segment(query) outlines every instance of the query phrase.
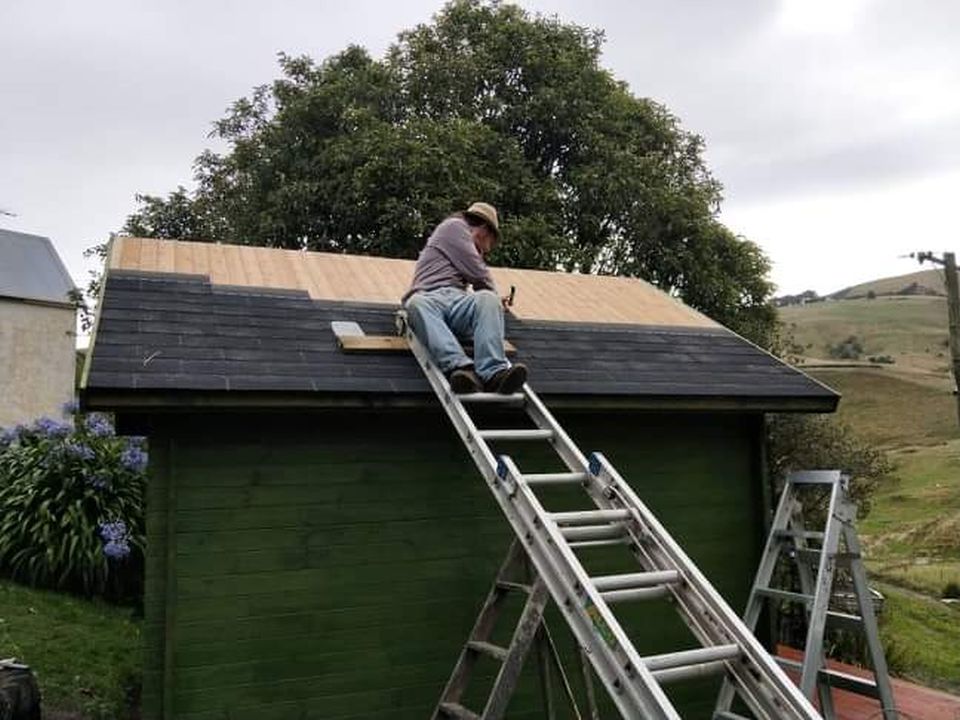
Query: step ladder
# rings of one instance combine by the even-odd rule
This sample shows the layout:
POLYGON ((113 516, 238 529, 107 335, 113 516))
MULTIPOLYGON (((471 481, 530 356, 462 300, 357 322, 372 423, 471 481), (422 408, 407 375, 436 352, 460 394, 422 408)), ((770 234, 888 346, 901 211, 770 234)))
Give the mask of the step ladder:
MULTIPOLYGON (((898 718, 858 539, 855 528, 856 506, 848 497, 846 478, 838 471, 805 471, 788 475, 775 513, 766 545, 744 615, 744 622, 751 630, 755 629, 764 606, 769 602, 797 603, 804 606, 808 627, 802 663, 778 657, 780 665, 800 671, 800 688, 805 697, 812 700, 815 691, 819 698, 821 711, 826 720, 835 718, 831 688, 842 689, 879 700, 883 720, 894 720, 898 718), (873 681, 827 668, 824 647, 824 636, 828 622, 864 634, 874 677, 873 681), (831 609, 831 599, 835 598, 837 567, 845 569, 851 581, 858 615, 831 609), (811 499, 826 500, 826 519, 822 530, 810 530, 803 514, 811 499), (780 569, 794 569, 799 579, 800 592, 773 587, 779 560, 786 561, 780 569)), ((736 688, 726 681, 718 697, 717 712, 729 711, 736 688)))
MULTIPOLYGON (((407 323, 403 311, 398 314, 398 332, 405 336, 414 355, 539 576, 622 717, 632 719, 677 720, 681 718, 660 685, 665 683, 712 674, 724 674, 756 717, 765 720, 813 720, 821 717, 608 461, 598 452, 587 458, 573 442, 527 383, 518 394, 506 395, 487 393, 457 395, 407 323), (609 606, 614 603, 668 597, 701 647, 641 658, 609 606), (507 455, 495 457, 489 446, 490 441, 548 441, 569 470, 549 473, 523 473, 507 455), (590 578, 576 554, 578 548, 611 544, 626 544, 640 565, 640 571, 590 578), (464 406, 491 405, 516 406, 526 413, 536 429, 479 429, 464 406), (559 484, 581 485, 591 503, 590 509, 572 512, 548 512, 539 501, 534 488, 559 484)), ((495 719, 503 715, 478 714, 461 706, 444 708, 442 702, 435 717, 495 719)), ((504 659, 511 655, 511 648, 497 655, 504 659)), ((736 718, 726 712, 716 718, 736 718)))

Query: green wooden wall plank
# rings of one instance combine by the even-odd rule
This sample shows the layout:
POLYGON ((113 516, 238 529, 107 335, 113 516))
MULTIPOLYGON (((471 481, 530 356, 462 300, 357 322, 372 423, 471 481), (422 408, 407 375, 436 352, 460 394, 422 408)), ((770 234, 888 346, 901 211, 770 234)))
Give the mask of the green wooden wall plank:
MULTIPOLYGON (((149 506, 147 515, 158 538, 151 536, 147 563, 155 574, 165 557, 176 571, 171 583, 152 581, 152 593, 174 592, 177 630, 172 645, 176 687, 164 687, 178 718, 352 718, 381 716, 421 718, 432 709, 510 539, 509 529, 479 475, 442 416, 427 413, 377 416, 362 414, 269 420, 256 417, 177 419, 167 431, 176 450, 176 541, 165 541, 165 506, 149 506)), ((759 554, 754 420, 740 416, 622 414, 560 418, 584 450, 603 450, 737 610, 743 604, 759 554)), ((666 605, 618 608, 618 615, 646 654, 693 645, 689 632, 666 605)), ((548 448, 509 448, 513 458, 528 472, 560 469, 548 448)), ((624 553, 593 551, 582 558, 590 572, 622 572, 632 568, 624 553)), ((510 718, 524 718, 540 701, 535 672, 525 672, 510 718)), ((685 711, 708 710, 715 687, 702 683, 674 691, 685 711)), ((552 510, 584 508, 583 498, 574 490, 544 491, 542 502, 552 510)), ((155 649, 162 604, 148 598, 147 646, 155 649)), ((485 427, 507 426, 502 417, 491 415, 485 427)), ((562 634, 565 625, 558 616, 552 624, 562 634)))

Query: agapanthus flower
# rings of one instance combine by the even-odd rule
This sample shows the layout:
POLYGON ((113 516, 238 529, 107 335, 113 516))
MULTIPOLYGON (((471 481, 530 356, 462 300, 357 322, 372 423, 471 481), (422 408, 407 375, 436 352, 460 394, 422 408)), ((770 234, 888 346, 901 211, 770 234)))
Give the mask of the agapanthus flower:
POLYGON ((72 417, 78 412, 79 408, 79 404, 75 398, 63 404, 62 409, 63 415, 66 417, 72 417))
POLYGON ((110 486, 111 478, 109 473, 99 472, 86 479, 90 486, 97 490, 102 490, 107 488, 110 486))
POLYGON ((108 419, 104 416, 99 414, 92 414, 87 417, 85 423, 85 427, 90 434, 97 437, 103 437, 112 435, 114 431, 112 426, 108 419))
POLYGON ((101 524, 99 529, 101 538, 106 541, 121 542, 125 542, 127 537, 127 529, 125 523, 121 520, 111 522, 106 522, 101 524))
POLYGON ((71 441, 64 444, 64 451, 69 455, 80 460, 92 460, 96 455, 95 451, 88 445, 71 441))
POLYGON ((17 439, 19 434, 15 429, 11 428, 11 429, 2 430, 0 433, 0 450, 3 450, 7 448, 17 439))
POLYGON ((108 557, 112 559, 120 559, 126 557, 130 552, 129 544, 125 541, 109 541, 104 544, 103 549, 103 553, 108 557))
POLYGON ((115 521, 100 524, 100 536, 104 542, 103 551, 106 556, 113 559, 119 559, 125 557, 130 553, 130 549, 128 541, 127 528, 123 521, 115 521))
POLYGON ((146 469, 147 463, 147 454, 137 446, 128 446, 121 454, 120 462, 126 469, 136 472, 141 472, 146 469))
POLYGON ((70 425, 57 421, 47 417, 43 417, 35 421, 32 430, 40 434, 53 438, 61 438, 65 437, 71 433, 72 429, 70 425))

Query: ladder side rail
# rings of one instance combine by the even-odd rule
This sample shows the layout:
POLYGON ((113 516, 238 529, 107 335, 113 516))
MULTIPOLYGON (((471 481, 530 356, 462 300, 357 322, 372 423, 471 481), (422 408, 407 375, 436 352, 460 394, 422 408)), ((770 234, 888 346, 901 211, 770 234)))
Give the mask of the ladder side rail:
MULTIPOLYGON (((509 484, 500 481, 496 470, 497 464, 488 446, 476 433, 476 427, 426 350, 407 324, 405 331, 409 346, 483 476, 492 490, 495 498, 517 537, 526 538, 528 555, 560 608, 579 643, 591 649, 590 658, 598 675, 607 687, 612 700, 625 718, 644 717, 650 720, 681 720, 660 687, 641 663, 635 666, 642 683, 624 682, 618 660, 597 634, 597 630, 579 615, 580 608, 575 609, 564 584, 565 578, 555 570, 547 548, 539 542, 534 521, 523 516, 515 506, 511 496, 519 487, 515 479, 520 475, 514 469, 514 480, 509 484)), ((583 587, 590 588, 587 575, 558 531, 554 530, 552 541, 565 550, 568 557, 583 576, 583 587)), ((601 607, 606 607, 597 592, 592 592, 601 607)), ((532 492, 524 485, 527 496, 533 497, 532 492)), ((537 520, 538 524, 549 527, 550 523, 537 520)), ((636 654, 628 640, 627 645, 636 654)))
POLYGON ((550 590, 553 597, 581 645, 587 649, 591 663, 623 716, 627 718, 642 717, 651 720, 658 718, 681 719, 592 583, 589 576, 553 522, 544 519, 547 514, 511 459, 505 456, 502 460, 502 471, 509 480, 498 487, 498 494, 513 495, 512 501, 525 526, 521 535, 527 543, 528 553, 550 590))
POLYGON ((840 502, 842 490, 839 471, 835 471, 836 481, 830 489, 830 498, 815 588, 813 588, 813 603, 807 606, 807 616, 809 624, 804 651, 803 667, 801 673, 801 690, 807 698, 812 699, 816 687, 820 670, 825 667, 824 652, 824 636, 836 565, 835 556, 838 548, 841 525, 837 514, 841 511, 840 502))
POLYGON ((871 658, 876 686, 879 694, 884 720, 897 720, 900 716, 896 708, 889 672, 879 634, 878 626, 861 553, 861 548, 857 534, 852 526, 855 516, 855 505, 847 500, 845 504, 845 521, 843 531, 847 551, 855 556, 851 561, 851 573, 854 584, 854 588, 871 658))
MULTIPOLYGON (((511 545, 480 611, 468 636, 468 641, 486 639, 489 635, 497 619, 503 599, 498 584, 502 579, 507 578, 514 565, 521 561, 524 551, 518 538, 511 545)), ((435 720, 444 717, 442 713, 442 704, 452 702, 459 703, 467 684, 467 679, 475 664, 476 656, 469 649, 469 645, 465 644, 431 717, 435 720)))
MULTIPOLYGON (((505 716, 508 704, 518 681, 526 657, 541 626, 545 608, 549 598, 547 589, 541 578, 534 581, 531 593, 522 613, 509 646, 511 651, 498 672, 493 688, 482 715, 483 720, 499 720, 505 716)), ((545 688, 548 682, 548 678, 542 678, 545 688)), ((519 540, 514 541, 519 548, 519 540)))
MULTIPOLYGON (((732 641, 742 648, 746 659, 762 672, 772 685, 774 709, 771 718, 804 718, 820 720, 819 714, 749 630, 647 507, 602 454, 595 453, 591 469, 603 482, 612 498, 606 499, 608 507, 616 507, 613 497, 635 513, 639 524, 655 542, 657 548, 666 560, 661 560, 660 566, 671 566, 681 571, 687 584, 696 594, 708 613, 701 612, 699 608, 691 608, 685 593, 674 593, 692 629, 699 627, 714 644, 725 644, 732 641), (715 627, 701 623, 697 618, 711 615, 719 619, 724 632, 718 632, 715 627)), ((738 681, 738 689, 743 693, 751 687, 761 694, 754 694, 755 703, 768 694, 758 690, 758 684, 751 671, 740 663, 727 663, 730 671, 738 681)), ((642 538, 636 538, 640 547, 645 545, 642 538)))
MULTIPOLYGON (((823 680, 827 665, 823 639, 823 633, 828 614, 824 614, 824 627, 819 629, 819 649, 815 657, 808 649, 815 651, 817 644, 816 639, 817 627, 811 621, 813 617, 813 604, 817 596, 817 578, 823 578, 824 560, 829 557, 832 564, 830 580, 826 585, 829 601, 835 569, 837 547, 830 548, 831 541, 835 543, 838 539, 830 537, 830 524, 833 520, 833 511, 836 506, 835 501, 840 484, 840 474, 836 471, 808 471, 808 474, 792 473, 788 479, 791 488, 796 489, 797 485, 828 485, 830 496, 826 521, 823 528, 821 546, 817 553, 818 572, 815 576, 805 557, 805 552, 810 550, 803 506, 798 493, 793 500, 791 517, 788 521, 791 533, 788 537, 794 551, 793 558, 800 584, 800 593, 810 599, 802 605, 807 626, 807 633, 804 640, 804 653, 802 661, 798 665, 803 690, 803 670, 809 658, 816 657, 816 665, 812 671, 816 673, 815 686, 820 702, 820 709, 825 718, 833 720, 836 716, 831 685, 823 680), (815 477, 811 478, 809 473, 814 473, 815 477)), ((813 690, 806 695, 813 700, 813 690)))
MULTIPOLYGON (((772 520, 759 567, 754 579, 743 616, 743 621, 750 633, 755 633, 756 626, 766 602, 765 597, 760 594, 760 589, 770 587, 782 547, 782 542, 776 535, 777 530, 786 528, 790 518, 793 494, 789 478, 781 494, 772 520)), ((716 702, 715 713, 731 710, 736 690, 729 678, 725 678, 716 702)))

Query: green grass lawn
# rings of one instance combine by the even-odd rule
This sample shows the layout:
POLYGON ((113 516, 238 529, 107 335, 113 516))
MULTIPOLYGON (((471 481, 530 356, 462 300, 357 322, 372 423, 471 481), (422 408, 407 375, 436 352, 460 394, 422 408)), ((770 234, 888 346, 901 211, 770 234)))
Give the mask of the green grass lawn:
POLYGON ((130 610, 82 600, 58 593, 34 590, 0 579, 0 657, 14 656, 31 667, 37 675, 43 696, 43 708, 48 712, 53 709, 66 713, 75 712, 90 720, 116 720, 131 717, 129 694, 135 694, 139 685, 140 663, 140 626, 130 610))
POLYGON ((888 662, 898 675, 922 684, 940 688, 950 692, 960 692, 960 644, 957 640, 960 623, 960 608, 905 592, 887 584, 881 584, 877 587, 884 593, 886 600, 881 623, 881 632, 887 652, 888 662))

